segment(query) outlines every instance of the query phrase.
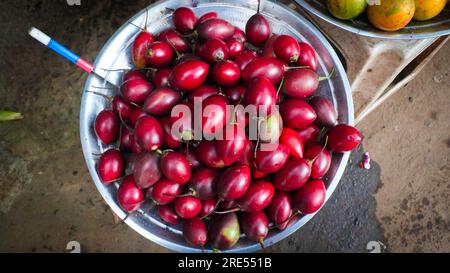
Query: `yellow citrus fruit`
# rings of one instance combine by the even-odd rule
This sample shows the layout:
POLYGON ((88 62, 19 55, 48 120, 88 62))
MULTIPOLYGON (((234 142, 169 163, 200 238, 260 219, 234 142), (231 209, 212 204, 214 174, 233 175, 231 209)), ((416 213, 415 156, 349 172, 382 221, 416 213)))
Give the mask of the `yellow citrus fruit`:
POLYGON ((415 11, 415 0, 380 0, 380 4, 369 5, 367 11, 369 21, 376 27, 382 30, 389 31, 395 31, 403 28, 410 22, 414 15, 415 11))
POLYGON ((327 5, 328 9, 333 16, 339 19, 347 20, 356 18, 362 13, 364 12, 367 7, 367 0, 327 0, 327 5))
POLYGON ((444 8, 447 2, 447 0, 415 0, 416 10, 413 18, 419 21, 423 21, 428 20, 438 15, 444 8))

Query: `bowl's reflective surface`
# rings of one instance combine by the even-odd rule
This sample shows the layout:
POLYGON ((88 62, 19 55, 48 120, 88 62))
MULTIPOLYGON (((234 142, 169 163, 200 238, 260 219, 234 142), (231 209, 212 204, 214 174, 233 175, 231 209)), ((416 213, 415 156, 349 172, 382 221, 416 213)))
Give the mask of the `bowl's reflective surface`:
MULTIPOLYGON (((332 99, 337 109, 340 123, 353 124, 353 104, 349 84, 343 67, 339 59, 330 45, 317 29, 296 13, 284 6, 266 1, 262 1, 262 13, 269 19, 274 33, 285 33, 290 34, 313 45, 317 52, 320 64, 318 73, 324 75, 329 73, 334 66, 336 72, 332 80, 321 84, 318 93, 332 99)), ((91 75, 86 81, 82 101, 80 117, 80 135, 85 159, 93 180, 102 196, 114 212, 123 220, 127 214, 120 207, 116 198, 118 183, 106 187, 100 182, 96 169, 97 154, 101 153, 110 147, 102 145, 97 139, 93 130, 92 125, 97 114, 108 105, 106 100, 100 96, 86 92, 88 90, 113 94, 117 93, 116 89, 104 90, 95 88, 107 86, 105 81, 91 75)), ((201 250, 189 246, 182 237, 180 227, 169 227, 155 214, 154 210, 148 213, 150 202, 146 202, 140 210, 128 216, 125 222, 143 236, 169 249, 182 252, 200 252, 201 250)), ((111 38, 101 51, 96 60, 95 66, 99 73, 103 73, 103 69, 113 69, 132 68, 130 48, 136 35, 140 31, 135 25, 143 26, 146 16, 144 10, 130 20, 133 24, 125 23, 111 38)), ((202 1, 193 9, 198 16, 211 10, 218 12, 219 16, 244 29, 247 19, 255 13, 257 1, 248 2, 232 0, 212 0, 202 1)), ((193 2, 189 1, 170 0, 152 4, 148 10, 148 30, 154 34, 172 25, 170 14, 165 8, 176 8, 180 6, 188 6, 193 2)), ((338 154, 333 157, 332 165, 326 181, 327 189, 327 199, 331 196, 341 177, 350 155, 346 154, 338 154)), ((287 237, 311 219, 314 215, 306 215, 282 232, 272 231, 264 242, 268 246, 275 243, 287 237)), ((250 252, 260 249, 259 244, 243 239, 229 252, 250 252)), ((119 85, 123 72, 118 71, 111 71, 104 73, 109 80, 119 85)))
POLYGON ((422 22, 412 20, 406 27, 398 31, 390 32, 379 30, 371 25, 364 14, 352 21, 340 20, 332 16, 326 6, 326 0, 294 0, 300 5, 310 12, 328 22, 334 25, 356 34, 374 38, 389 39, 421 39, 432 38, 446 35, 450 35, 450 12, 445 10, 436 17, 430 20, 422 22))

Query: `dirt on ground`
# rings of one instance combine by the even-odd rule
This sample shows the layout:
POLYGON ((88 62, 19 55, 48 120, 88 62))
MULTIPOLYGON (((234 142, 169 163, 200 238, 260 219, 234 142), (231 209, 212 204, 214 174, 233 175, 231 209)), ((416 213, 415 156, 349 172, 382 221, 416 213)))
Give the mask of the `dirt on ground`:
POLYGON ((381 186, 375 195, 377 203, 377 217, 380 221, 388 241, 390 250, 394 252, 450 252, 450 246, 450 65, 450 43, 448 42, 417 77, 367 117, 359 126, 365 135, 364 144, 366 150, 370 151, 372 158, 381 166, 381 186))

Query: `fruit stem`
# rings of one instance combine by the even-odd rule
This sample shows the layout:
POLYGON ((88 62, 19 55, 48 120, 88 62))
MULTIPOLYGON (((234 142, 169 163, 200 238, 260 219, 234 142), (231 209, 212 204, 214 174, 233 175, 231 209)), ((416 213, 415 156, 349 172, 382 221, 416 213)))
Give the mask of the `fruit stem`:
POLYGON ((296 210, 292 215, 282 222, 272 227, 271 229, 275 229, 278 228, 283 225, 287 223, 295 217, 300 214, 302 213, 298 210, 296 210))
POLYGON ((162 150, 158 149, 157 149, 153 152, 155 152, 159 155, 163 155, 164 154, 162 150))
POLYGON ((145 29, 135 24, 130 21, 128 21, 128 23, 134 26, 142 31, 147 31, 145 29))
POLYGON ((306 66, 288 66, 290 67, 286 67, 285 70, 302 69, 306 69, 310 67, 306 66))
POLYGON ((258 0, 257 13, 260 14, 260 8, 261 0, 258 0))
POLYGON ((224 214, 236 212, 240 211, 242 209, 239 207, 238 207, 224 211, 214 211, 215 214, 224 214))
POLYGON ((260 238, 259 241, 258 241, 264 253, 267 253, 264 243, 264 239, 262 238, 260 238))
POLYGON ((324 80, 328 80, 333 76, 335 72, 335 69, 334 66, 330 73, 326 76, 323 76, 318 78, 319 82, 324 80))
POLYGON ((182 53, 181 55, 180 53, 175 47, 172 42, 168 39, 167 40, 167 41, 172 48, 176 54, 177 56, 177 60, 181 58, 182 57, 182 53))
POLYGON ((107 100, 107 101, 111 102, 112 100, 112 96, 107 96, 109 95, 102 94, 98 92, 88 90, 85 92, 94 94, 100 96, 101 96, 107 100))
POLYGON ((284 76, 281 80, 280 84, 277 91, 276 95, 277 99, 284 83, 285 78, 284 76))
POLYGON ((324 145, 323 146, 320 152, 311 160, 307 160, 307 161, 310 166, 316 161, 319 156, 326 148, 328 141, 328 136, 326 136, 324 145))

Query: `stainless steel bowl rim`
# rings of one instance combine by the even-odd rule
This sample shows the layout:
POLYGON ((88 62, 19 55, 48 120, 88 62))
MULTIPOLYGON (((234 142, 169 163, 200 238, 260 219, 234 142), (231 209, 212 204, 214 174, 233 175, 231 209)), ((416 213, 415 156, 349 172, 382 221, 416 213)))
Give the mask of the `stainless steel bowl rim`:
POLYGON ((400 33, 397 31, 390 32, 386 31, 382 31, 375 28, 369 30, 365 30, 357 26, 357 24, 353 24, 348 21, 341 20, 334 17, 332 15, 317 8, 310 3, 312 1, 304 0, 295 0, 300 6, 304 7, 307 11, 312 13, 316 16, 329 23, 345 30, 359 35, 371 38, 394 40, 416 40, 421 39, 436 38, 441 36, 450 35, 450 22, 449 24, 449 28, 445 30, 439 30, 435 31, 428 27, 426 32, 422 33, 400 33))
MULTIPOLYGON (((127 217, 127 213, 123 211, 112 193, 113 189, 109 188, 115 186, 104 186, 101 182, 97 173, 93 151, 93 145, 92 124, 93 120, 92 113, 92 105, 86 104, 93 94, 86 92, 92 88, 92 83, 100 80, 91 74, 86 81, 83 93, 80 111, 80 136, 84 157, 91 176, 97 188, 106 202, 110 207, 114 213, 118 215, 129 226, 146 238, 160 245, 172 250, 180 252, 201 252, 200 249, 185 245, 166 239, 151 231, 144 228, 137 219, 144 216, 135 214, 127 217)), ((336 74, 340 76, 336 81, 342 86, 343 98, 342 102, 346 104, 346 112, 343 118, 347 124, 354 125, 354 112, 350 86, 344 69, 336 53, 326 39, 313 25, 296 13, 284 5, 262 0, 262 6, 263 8, 266 4, 294 17, 311 30, 314 35, 327 51, 336 70, 336 74)), ((294 224, 283 231, 278 232, 265 241, 265 245, 269 246, 287 237, 296 231, 314 217, 315 213, 303 217, 294 224)), ((329 183, 327 189, 326 200, 328 200, 334 191, 339 182, 346 167, 350 153, 345 153, 340 155, 340 162, 336 169, 333 177, 329 183)), ((116 38, 123 30, 130 25, 124 24, 108 41, 103 47, 96 59, 94 66, 98 67, 99 61, 107 57, 106 52, 116 38)), ((218 3, 214 0, 200 1, 198 7, 215 5, 219 8, 226 5, 240 5, 241 3, 236 0, 223 0, 218 3)), ((261 249, 259 243, 252 243, 245 246, 228 250, 223 252, 253 252, 261 249)), ((190 1, 165 0, 154 3, 148 7, 148 10, 170 3, 177 6, 186 6, 190 1)), ((144 9, 128 21, 133 21, 140 17, 147 9, 144 9)), ((256 5, 256 0, 245 5, 256 5)), ((115 184, 116 189, 119 186, 115 184)))

